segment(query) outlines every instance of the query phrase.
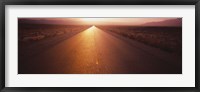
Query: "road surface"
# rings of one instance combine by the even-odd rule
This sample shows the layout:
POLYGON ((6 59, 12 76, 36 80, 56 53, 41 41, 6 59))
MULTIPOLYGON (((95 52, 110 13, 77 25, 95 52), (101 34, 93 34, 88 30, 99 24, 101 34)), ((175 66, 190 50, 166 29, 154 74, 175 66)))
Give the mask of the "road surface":
POLYGON ((118 35, 104 31, 94 26, 80 33, 79 33, 72 37, 61 42, 47 50, 37 55, 25 60, 20 61, 19 68, 19 73, 22 74, 171 74, 182 73, 181 57, 177 57, 169 54, 169 53, 161 51, 157 49, 150 47, 127 38, 122 37, 118 35))

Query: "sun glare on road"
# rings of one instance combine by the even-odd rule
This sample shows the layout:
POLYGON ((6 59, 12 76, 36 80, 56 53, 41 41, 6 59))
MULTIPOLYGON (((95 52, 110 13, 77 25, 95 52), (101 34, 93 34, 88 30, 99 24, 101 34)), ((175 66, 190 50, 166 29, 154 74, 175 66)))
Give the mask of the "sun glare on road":
POLYGON ((96 30, 96 29, 95 25, 92 25, 91 27, 84 31, 86 32, 83 32, 87 34, 83 36, 86 36, 84 37, 90 36, 94 34, 94 30, 96 30))
POLYGON ((92 26, 86 30, 91 31, 95 30, 96 26, 94 25, 92 26))

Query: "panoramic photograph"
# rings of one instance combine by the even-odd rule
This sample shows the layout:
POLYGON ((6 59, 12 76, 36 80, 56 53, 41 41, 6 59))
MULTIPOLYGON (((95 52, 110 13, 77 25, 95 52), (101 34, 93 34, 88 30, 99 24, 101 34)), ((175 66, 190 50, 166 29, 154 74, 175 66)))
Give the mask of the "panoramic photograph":
POLYGON ((182 18, 174 17, 155 17, 149 18, 141 17, 120 18, 104 17, 94 18, 96 17, 64 18, 25 18, 21 17, 23 18, 18 18, 18 74, 182 74, 182 18))

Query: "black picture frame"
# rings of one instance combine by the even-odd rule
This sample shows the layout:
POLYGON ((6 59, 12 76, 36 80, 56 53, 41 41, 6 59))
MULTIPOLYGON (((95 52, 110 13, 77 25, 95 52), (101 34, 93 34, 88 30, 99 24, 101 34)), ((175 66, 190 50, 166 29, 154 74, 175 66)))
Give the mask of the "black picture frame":
POLYGON ((0 36, 0 86, 0 90, 3 92, 22 92, 20 91, 26 92, 39 91, 37 92, 43 91, 41 92, 49 91, 62 92, 66 91, 71 92, 79 92, 83 91, 88 92, 86 91, 94 92, 92 91, 103 92, 108 92, 112 91, 121 92, 125 91, 128 92, 141 92, 145 91, 152 92, 161 92, 159 91, 166 92, 200 92, 200 75, 199 77, 200 72, 199 68, 200 66, 199 59, 199 55, 200 49, 199 51, 200 42, 199 44, 200 26, 200 0, 2 0, 1 2, 0 0, 1 5, 0 6, 0 23, 1 21, 0 29, 1 27, 0 36), (91 87, 93 88, 88 87, 84 88, 78 87, 52 87, 54 88, 48 87, 5 87, 5 61, 6 63, 5 56, 5 48, 6 50, 5 43, 6 39, 5 38, 5 10, 5 6, 8 5, 195 5, 195 87, 117 87, 91 87))

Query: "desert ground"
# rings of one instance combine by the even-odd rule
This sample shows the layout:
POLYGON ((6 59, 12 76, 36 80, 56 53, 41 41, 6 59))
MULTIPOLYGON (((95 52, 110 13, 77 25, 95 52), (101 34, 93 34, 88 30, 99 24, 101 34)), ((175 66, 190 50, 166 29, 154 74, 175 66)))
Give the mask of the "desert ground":
POLYGON ((141 27, 119 26, 106 26, 98 25, 100 26, 82 25, 43 25, 31 24, 27 25, 23 24, 23 26, 19 26, 18 41, 18 73, 21 74, 181 74, 182 72, 182 29, 178 27, 141 27))

